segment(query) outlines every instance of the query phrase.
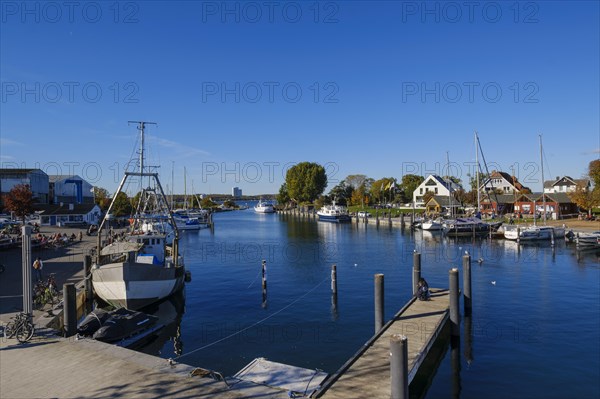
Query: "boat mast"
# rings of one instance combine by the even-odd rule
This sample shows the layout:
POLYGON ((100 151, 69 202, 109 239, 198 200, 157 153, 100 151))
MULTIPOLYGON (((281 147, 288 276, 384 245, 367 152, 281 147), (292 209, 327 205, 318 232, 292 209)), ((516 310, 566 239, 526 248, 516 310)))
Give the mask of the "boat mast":
POLYGON ((449 201, 450 215, 451 219, 454 215, 453 210, 452 191, 451 190, 452 186, 450 176, 450 170, 449 155, 449 151, 447 151, 447 177, 446 175, 447 180, 449 195, 449 201))
POLYGON ((543 215, 543 220, 545 226, 546 223, 546 206, 544 190, 544 175, 543 158, 542 137, 541 133, 540 135, 539 133, 540 156, 541 170, 542 192, 542 201, 543 207, 542 211, 543 215))
POLYGON ((479 178, 479 163, 478 158, 479 146, 479 142, 476 130, 474 133, 475 139, 476 158, 475 156, 476 164, 476 179, 477 201, 477 214, 481 213, 480 212, 480 190, 479 183, 480 185, 479 178))

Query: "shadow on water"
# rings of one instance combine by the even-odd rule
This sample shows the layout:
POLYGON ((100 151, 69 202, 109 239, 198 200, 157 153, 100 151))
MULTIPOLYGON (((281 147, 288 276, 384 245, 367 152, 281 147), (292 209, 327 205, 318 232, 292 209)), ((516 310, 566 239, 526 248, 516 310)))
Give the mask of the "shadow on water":
POLYGON ((451 384, 451 391, 448 397, 455 398, 460 398, 462 389, 461 370, 462 366, 461 351, 461 338, 464 343, 464 359, 468 369, 474 360, 473 353, 473 325, 471 316, 464 316, 463 333, 462 337, 451 337, 451 330, 449 322, 445 325, 409 386, 409 397, 412 399, 421 399, 426 397, 430 386, 433 382, 439 368, 446 357, 448 350, 450 350, 451 372, 452 381, 451 384))
POLYGON ((152 334, 145 338, 129 348, 148 354, 159 356, 166 351, 172 351, 174 356, 180 356, 183 352, 183 342, 181 338, 181 321, 185 311, 185 290, 183 290, 156 304, 151 305, 141 310, 145 313, 158 317, 157 325, 165 325, 156 334, 152 334), (172 349, 166 344, 172 340, 172 349))

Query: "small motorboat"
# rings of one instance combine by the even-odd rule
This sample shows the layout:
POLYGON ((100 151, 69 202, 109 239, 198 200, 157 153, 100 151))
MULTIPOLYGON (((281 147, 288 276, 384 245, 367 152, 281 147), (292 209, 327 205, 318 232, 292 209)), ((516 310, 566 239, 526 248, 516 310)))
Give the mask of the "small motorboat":
POLYGON ((78 334, 84 336, 90 336, 94 334, 114 312, 121 311, 121 309, 112 312, 101 308, 98 308, 88 314, 78 326, 77 331, 78 334))
POLYGON ((85 336, 92 336, 94 339, 105 342, 116 342, 140 333, 154 325, 157 321, 158 317, 146 314, 142 312, 134 311, 122 308, 112 311, 107 311, 102 309, 98 309, 88 315, 78 326, 78 334, 85 336))
POLYGON ((124 311, 115 312, 104 322, 103 326, 98 329, 93 335, 94 339, 105 342, 115 342, 139 333, 155 324, 158 319, 156 316, 148 315, 142 312, 127 310, 124 311))

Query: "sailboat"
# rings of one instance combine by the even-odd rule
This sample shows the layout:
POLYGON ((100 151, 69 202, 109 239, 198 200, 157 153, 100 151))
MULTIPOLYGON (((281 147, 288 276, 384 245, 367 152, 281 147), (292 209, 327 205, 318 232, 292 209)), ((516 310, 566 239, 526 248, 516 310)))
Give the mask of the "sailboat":
POLYGON ((558 226, 546 226, 546 213, 547 213, 543 183, 544 181, 544 170, 543 155, 542 136, 539 134, 540 159, 542 188, 542 215, 544 226, 536 226, 536 216, 535 214, 537 210, 534 201, 534 222, 533 226, 528 226, 523 228, 512 226, 504 231, 504 237, 507 239, 522 241, 546 241, 565 237, 565 228, 558 226))
MULTIPOLYGON (((198 230, 209 227, 209 212, 203 209, 197 210, 188 209, 186 176, 188 175, 184 166, 184 208, 173 210, 173 216, 179 230, 198 230)), ((193 183, 192 185, 192 191, 193 189, 193 183)))
POLYGON ((183 289, 186 274, 183 257, 179 250, 179 231, 171 213, 157 173, 151 172, 144 164, 144 132, 146 124, 155 124, 151 122, 129 122, 137 123, 140 134, 139 171, 135 172, 126 171, 98 230, 98 236, 96 258, 91 270, 93 288, 97 295, 106 302, 116 307, 124 307, 131 310, 136 310, 161 300, 183 289), (130 224, 128 231, 123 235, 103 234, 117 199, 125 184, 132 177, 140 183, 139 201, 133 214, 129 220, 130 224))
POLYGON ((484 235, 496 230, 500 227, 501 223, 490 224, 482 221, 480 215, 481 215, 480 208, 481 210, 479 187, 479 166, 478 155, 481 148, 477 132, 475 132, 476 162, 477 170, 476 174, 477 196, 477 208, 476 215, 473 217, 458 218, 446 221, 443 225, 442 230, 445 236, 459 237, 484 235))

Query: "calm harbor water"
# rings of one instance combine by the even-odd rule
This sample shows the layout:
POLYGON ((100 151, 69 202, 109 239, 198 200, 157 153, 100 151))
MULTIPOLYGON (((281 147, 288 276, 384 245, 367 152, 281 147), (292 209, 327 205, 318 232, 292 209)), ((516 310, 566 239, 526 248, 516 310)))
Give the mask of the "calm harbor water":
POLYGON ((158 340, 143 351, 180 361, 232 375, 256 357, 333 373, 374 333, 373 274, 385 274, 385 315, 388 320, 411 298, 412 254, 415 248, 422 253, 423 275, 433 287, 448 287, 448 269, 461 266, 461 255, 469 250, 474 260, 472 267, 473 317, 461 333, 460 350, 446 350, 425 397, 498 398, 596 398, 600 397, 600 258, 595 253, 576 256, 575 249, 561 241, 554 250, 548 245, 522 245, 502 240, 451 240, 437 234, 385 226, 347 224, 339 225, 276 214, 257 214, 251 209, 215 214, 215 231, 184 232, 182 240, 187 266, 194 278, 185 288, 185 307, 178 300, 163 304, 156 312, 164 312, 177 321, 165 333, 167 339, 158 340), (338 264, 338 303, 333 307, 330 289, 331 264, 338 264), (261 261, 267 260, 268 300, 263 304, 261 281, 261 261))

